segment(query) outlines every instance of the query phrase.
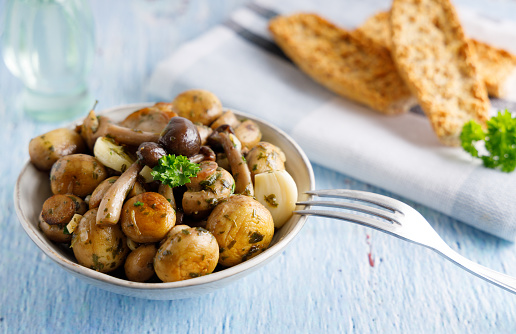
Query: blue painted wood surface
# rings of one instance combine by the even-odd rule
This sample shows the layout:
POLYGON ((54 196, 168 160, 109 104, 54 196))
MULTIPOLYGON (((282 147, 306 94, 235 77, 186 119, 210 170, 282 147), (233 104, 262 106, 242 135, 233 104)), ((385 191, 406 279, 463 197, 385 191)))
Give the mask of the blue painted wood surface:
MULTIPOLYGON (((433 252, 366 228, 341 222, 312 218, 294 242, 279 258, 260 270, 224 289, 198 298, 174 301, 150 301, 116 295, 87 285, 67 274, 43 255, 24 233, 15 216, 12 197, 15 181, 21 167, 28 157, 27 146, 30 138, 60 125, 35 123, 21 112, 17 101, 22 85, 0 63, 0 151, 2 176, 0 180, 0 246, 0 331, 4 333, 115 333, 202 333, 427 333, 516 333, 516 296, 488 284, 444 260, 433 252)), ((247 0, 198 0, 170 2, 170 10, 159 16, 153 9, 157 1, 96 1, 91 1, 96 21, 97 42, 96 59, 89 86, 99 103, 98 110, 120 104, 146 101, 145 84, 155 64, 175 50, 179 45, 224 20, 233 9, 247 0)), ((470 259, 497 270, 516 275, 516 245, 478 231, 428 208, 405 200, 421 212, 451 247, 470 259)), ((318 166, 314 166, 317 188, 348 188, 392 194, 318 166)), ((456 1, 482 10, 488 15, 516 19, 516 2, 512 0, 490 2, 486 0, 456 1)), ((381 9, 388 7, 388 1, 360 1, 361 6, 381 9)), ((352 6, 357 2, 349 0, 340 7, 352 6)), ((1 9, 6 0, 0 0, 1 9)))

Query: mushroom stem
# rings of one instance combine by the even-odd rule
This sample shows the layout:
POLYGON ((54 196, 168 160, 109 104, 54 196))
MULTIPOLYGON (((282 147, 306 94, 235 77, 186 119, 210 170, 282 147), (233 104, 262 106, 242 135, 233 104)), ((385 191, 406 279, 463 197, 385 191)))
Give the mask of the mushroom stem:
POLYGON ((96 225, 114 225, 118 223, 125 198, 134 185, 138 174, 143 166, 136 162, 135 162, 122 174, 108 190, 100 203, 96 218, 96 225))
POLYGON ((228 159, 235 182, 235 193, 250 196, 254 196, 254 190, 249 169, 246 162, 239 149, 238 140, 233 134, 226 132, 219 132, 221 143, 228 159))
POLYGON ((112 123, 110 119, 104 116, 97 116, 92 109, 86 118, 85 118, 81 127, 81 135, 86 142, 88 146, 92 149, 98 137, 110 137, 120 144, 135 146, 137 146, 144 142, 158 142, 159 134, 131 129, 112 123))
POLYGON ((216 160, 216 156, 214 152, 210 147, 206 146, 201 146, 199 153, 194 155, 189 158, 190 162, 195 163, 199 163, 203 161, 214 161, 216 160))
POLYGON ((121 144, 133 146, 138 146, 144 142, 158 142, 160 135, 159 133, 154 133, 131 129, 127 128, 111 123, 109 123, 106 128, 106 135, 112 137, 116 141, 121 144))
POLYGON ((198 130, 201 141, 201 145, 205 145, 207 141, 209 136, 213 133, 213 131, 210 127, 200 124, 196 124, 197 130, 198 130))

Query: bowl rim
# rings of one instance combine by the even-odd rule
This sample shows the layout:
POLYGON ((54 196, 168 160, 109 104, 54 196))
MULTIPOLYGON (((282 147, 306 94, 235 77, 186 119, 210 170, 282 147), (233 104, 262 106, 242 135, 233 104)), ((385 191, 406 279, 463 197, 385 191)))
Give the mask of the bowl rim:
MULTIPOLYGON (((151 290, 158 291, 207 285, 234 276, 238 276, 249 270, 257 267, 276 255, 279 255, 298 234, 304 226, 308 217, 304 215, 300 216, 299 220, 292 230, 264 252, 252 258, 237 265, 203 276, 187 280, 172 282, 159 282, 155 283, 135 282, 116 277, 87 268, 69 260, 48 246, 35 231, 33 226, 23 212, 21 207, 20 188, 21 179, 27 169, 31 167, 30 160, 27 160, 19 174, 14 189, 14 203, 19 222, 29 237, 48 257, 68 271, 107 284, 137 290, 151 290)), ((238 116, 265 124, 293 146, 299 154, 308 172, 310 190, 315 190, 315 179, 312 166, 307 156, 300 146, 285 132, 269 122, 232 108, 224 108, 224 110, 231 110, 238 116)), ((124 109, 132 109, 136 110, 154 105, 153 102, 125 104, 105 109, 97 113, 104 115, 124 109)), ((72 127, 83 121, 84 117, 71 123, 67 126, 72 127)))

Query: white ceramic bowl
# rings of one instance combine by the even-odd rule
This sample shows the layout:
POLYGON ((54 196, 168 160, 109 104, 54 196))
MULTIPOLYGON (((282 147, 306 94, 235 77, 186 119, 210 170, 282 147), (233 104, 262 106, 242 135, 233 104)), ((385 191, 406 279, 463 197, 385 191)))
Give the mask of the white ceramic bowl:
MULTIPOLYGON (((261 267, 279 255, 296 236, 305 224, 306 216, 295 215, 280 229, 276 232, 269 248, 264 252, 251 259, 240 264, 208 275, 183 281, 167 283, 144 283, 132 282, 92 270, 78 264, 71 253, 48 240, 38 226, 38 218, 44 201, 51 196, 48 174, 38 171, 33 165, 28 162, 21 171, 15 187, 14 198, 17 215, 22 226, 34 243, 49 257, 68 272, 87 283, 115 293, 147 299, 169 300, 193 297, 214 291, 216 289, 221 288, 261 267)), ((307 200, 308 196, 303 193, 309 190, 313 190, 315 185, 313 171, 309 161, 302 149, 283 131, 268 123, 249 115, 234 111, 236 115, 242 118, 251 119, 258 123, 263 134, 263 140, 268 141, 280 147, 285 152, 287 159, 286 168, 296 182, 299 194, 299 200, 307 200)), ((131 112, 152 105, 150 103, 119 106, 106 110, 101 113, 117 121, 121 120, 131 112)))

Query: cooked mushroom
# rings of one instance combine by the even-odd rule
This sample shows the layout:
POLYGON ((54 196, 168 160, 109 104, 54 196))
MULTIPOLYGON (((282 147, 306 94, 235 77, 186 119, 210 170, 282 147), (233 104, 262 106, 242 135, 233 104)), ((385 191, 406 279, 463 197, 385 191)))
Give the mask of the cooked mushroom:
POLYGON ((286 160, 285 154, 283 152, 280 148, 270 143, 266 142, 260 142, 253 148, 249 152, 246 157, 247 163, 252 175, 253 181, 256 174, 278 170, 285 170, 285 166, 284 164, 286 160))
POLYGON ((139 246, 128 255, 124 265, 125 274, 129 280, 137 282, 144 282, 150 279, 155 273, 153 264, 157 249, 154 244, 145 244, 139 246))
POLYGON ((198 131, 200 137, 201 143, 201 145, 206 145, 208 138, 213 132, 213 131, 210 127, 197 123, 195 125, 198 131))
POLYGON ((121 122, 119 124, 124 127, 132 129, 154 133, 160 133, 168 123, 171 118, 178 115, 172 111, 172 104, 170 103, 161 102, 156 104, 153 106, 137 110, 129 115, 121 122))
POLYGON ((222 105, 217 96, 210 92, 205 90, 188 90, 176 96, 176 98, 172 101, 173 109, 179 116, 187 118, 195 123, 200 123, 208 126, 222 114, 222 105))
POLYGON ((124 204, 120 220, 123 232, 131 239, 139 243, 144 243, 157 242, 164 238, 170 230, 175 224, 175 211, 171 206, 167 199, 158 193, 150 192, 146 192, 130 199, 124 204))
POLYGON ((210 147, 206 146, 201 146, 199 153, 196 154, 190 157, 189 160, 194 163, 199 163, 203 161, 214 161, 216 160, 216 156, 214 152, 210 147))
POLYGON ((159 133, 143 132, 145 131, 134 130, 112 123, 110 119, 104 116, 97 116, 92 109, 86 118, 85 118, 81 127, 81 135, 90 149, 93 149, 96 140, 100 137, 109 137, 121 144, 133 146, 137 146, 144 142, 157 142, 159 138, 159 133))
POLYGON ((214 130, 216 129, 220 126, 224 125, 228 125, 232 127, 233 128, 235 128, 240 125, 240 121, 239 121, 231 110, 229 110, 225 112, 211 124, 210 128, 214 130))
MULTIPOLYGON (((103 198, 105 197, 108 190, 116 181, 120 177, 114 176, 104 180, 93 192, 90 197, 89 202, 89 209, 100 207, 99 206, 103 198)), ((126 198, 130 198, 146 191, 144 187, 137 179, 129 192, 126 198)))
POLYGON ((229 171, 231 171, 231 167, 230 167, 228 159, 225 153, 217 153, 216 156, 216 160, 215 160, 219 166, 220 167, 225 169, 229 171))
POLYGON ((38 220, 39 224, 39 228, 41 229, 48 239, 55 242, 62 243, 69 243, 72 238, 72 234, 65 234, 65 230, 66 224, 56 225, 51 225, 46 222, 43 218, 42 214, 40 214, 38 220))
POLYGON ((137 177, 142 167, 138 162, 135 162, 121 175, 107 191, 100 204, 97 216, 97 224, 102 225, 113 225, 117 223, 120 217, 123 204, 130 190, 134 186, 137 177))
POLYGON ((159 159, 168 154, 166 151, 160 144, 152 142, 143 142, 138 148, 137 152, 137 156, 140 162, 145 165, 151 168, 155 167, 159 163, 159 159))
POLYGON ((115 183, 118 178, 118 176, 113 176, 106 179, 95 188, 89 199, 89 209, 98 208, 102 200, 105 196, 108 189, 115 183))
POLYGON ((51 189, 54 194, 73 194, 80 197, 84 197, 92 193, 97 186, 107 177, 107 172, 104 166, 95 158, 91 156, 83 154, 73 154, 61 158, 53 165, 50 173, 51 189))
POLYGON ((232 173, 235 179, 235 194, 243 194, 249 196, 254 196, 254 191, 250 172, 245 160, 240 151, 241 145, 236 137, 232 134, 226 131, 219 133, 222 145, 227 156, 232 173))
POLYGON ((213 210, 208 219, 206 228, 215 236, 220 248, 220 254, 219 263, 225 266, 233 266, 257 255, 268 247, 272 239, 274 232, 274 223, 271 214, 264 206, 254 199, 248 196, 240 195, 235 195, 220 204, 213 210))
POLYGON ((29 143, 29 154, 31 162, 36 168, 42 171, 49 171, 54 163, 60 158, 68 155, 86 152, 86 146, 81 136, 76 132, 70 129, 64 128, 59 128, 34 138, 29 143))
POLYGON ((191 178, 191 182, 186 184, 187 190, 183 195, 182 204, 184 213, 188 215, 192 215, 196 218, 202 218, 208 216, 209 212, 221 201, 229 197, 233 192, 236 183, 230 173, 223 169, 218 167, 216 163, 212 161, 204 161, 200 163, 201 170, 196 177, 191 178))
POLYGON ((169 122, 163 131, 159 139, 159 144, 168 151, 169 154, 182 155, 189 157, 198 153, 201 145, 201 141, 196 126, 189 120, 183 117, 174 117, 169 122))
POLYGON ((123 233, 119 225, 107 226, 98 226, 96 223, 97 209, 92 209, 87 212, 80 221, 72 236, 72 246, 73 252, 79 264, 98 271, 106 273, 115 270, 122 264, 129 250, 126 241, 126 237, 123 233))
POLYGON ((88 209, 87 204, 80 198, 71 194, 64 195, 58 194, 50 197, 43 203, 42 214, 44 221, 50 225, 64 225, 68 224, 74 215, 77 214, 83 215, 88 209))
POLYGON ((241 143, 244 148, 250 149, 257 145, 260 141, 262 137, 262 134, 258 126, 254 121, 250 120, 246 120, 234 128, 235 135, 241 143))
POLYGON ((173 282, 198 277, 212 273, 216 266, 219 258, 219 248, 216 240, 210 232, 200 227, 194 228, 184 228, 169 237, 159 248, 154 259, 154 268, 158 277, 165 282, 173 282))

